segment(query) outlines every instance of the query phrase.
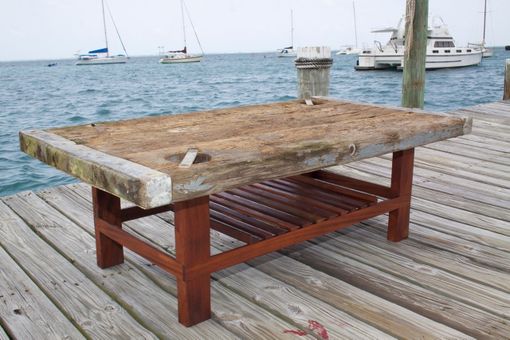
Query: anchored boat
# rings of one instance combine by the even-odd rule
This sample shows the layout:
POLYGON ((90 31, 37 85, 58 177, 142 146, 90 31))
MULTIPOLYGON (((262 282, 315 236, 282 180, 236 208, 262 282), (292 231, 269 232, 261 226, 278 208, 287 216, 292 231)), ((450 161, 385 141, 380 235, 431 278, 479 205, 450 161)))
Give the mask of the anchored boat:
POLYGON ((482 41, 479 43, 469 43, 468 46, 477 48, 482 50, 483 59, 484 58, 492 57, 493 55, 493 50, 487 47, 486 46, 486 34, 487 14, 487 0, 485 0, 484 5, 484 10, 483 15, 484 13, 483 22, 483 30, 482 41))
MULTIPOLYGON (((428 31, 427 55, 426 60, 426 69, 452 68, 478 65, 482 59, 482 50, 478 48, 464 47, 457 47, 445 23, 438 17, 439 23, 434 23, 432 27, 428 31)), ((365 49, 358 57, 357 65, 355 67, 356 70, 372 70, 394 68, 400 69, 403 68, 405 45, 405 28, 402 18, 396 28, 392 27, 373 31, 373 33, 391 33, 391 38, 384 47, 380 42, 376 41, 373 49, 365 49)))
POLYGON ((278 50, 278 57, 290 57, 295 58, 297 57, 297 53, 294 49, 294 31, 293 10, 291 10, 291 45, 287 47, 281 48, 283 49, 278 50))
POLYGON ((76 65, 80 66, 85 65, 92 65, 115 64, 123 64, 127 62, 127 52, 124 45, 110 10, 108 6, 109 16, 115 28, 118 37, 124 51, 125 55, 110 55, 109 51, 108 42, 108 38, 106 22, 105 11, 105 5, 104 0, 101 1, 102 7, 102 11, 103 23, 105 42, 106 47, 90 51, 86 54, 79 55, 76 65))
POLYGON ((358 40, 357 27, 356 12, 355 3, 353 0, 353 15, 354 27, 355 45, 353 46, 344 46, 335 54, 340 55, 352 55, 354 54, 359 55, 363 50, 364 49, 358 48, 358 40))
POLYGON ((186 8, 186 13, 187 13, 197 41, 202 53, 201 55, 188 54, 187 50, 186 31, 185 14, 184 16, 185 7, 184 0, 181 0, 181 14, 182 22, 183 36, 184 48, 181 50, 169 51, 158 61, 162 64, 188 63, 201 62, 204 53, 199 40, 193 24, 186 8))

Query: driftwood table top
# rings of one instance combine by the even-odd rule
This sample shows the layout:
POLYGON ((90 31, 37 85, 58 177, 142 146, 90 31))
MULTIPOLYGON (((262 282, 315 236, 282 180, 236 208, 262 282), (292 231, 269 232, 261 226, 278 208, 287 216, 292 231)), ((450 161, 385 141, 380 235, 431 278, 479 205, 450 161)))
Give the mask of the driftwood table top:
POLYGON ((144 208, 149 208, 220 192, 228 189, 269 179, 285 177, 418 146, 469 133, 471 128, 471 119, 426 113, 421 111, 364 104, 320 98, 315 98, 312 107, 301 101, 294 101, 214 110, 210 111, 93 124, 44 130, 20 131, 21 150, 48 164, 66 172, 96 187, 128 200, 144 208), (193 151, 198 151, 194 163, 187 167, 180 164, 187 153, 191 153, 184 162, 193 160, 193 151))

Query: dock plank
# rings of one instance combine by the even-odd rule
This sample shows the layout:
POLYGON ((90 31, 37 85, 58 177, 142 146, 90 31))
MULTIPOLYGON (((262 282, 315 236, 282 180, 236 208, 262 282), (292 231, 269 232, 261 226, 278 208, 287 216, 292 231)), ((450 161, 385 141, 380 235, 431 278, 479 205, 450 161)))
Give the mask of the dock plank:
POLYGON ((303 243, 299 245, 284 249, 282 252, 296 260, 357 287, 401 306, 430 319, 455 329, 461 332, 476 338, 489 338, 494 336, 495 332, 501 337, 505 337, 506 331, 499 328, 499 325, 506 326, 507 320, 496 317, 499 321, 495 321, 495 315, 486 311, 461 302, 444 295, 392 275, 366 264, 324 248, 318 244, 303 243))
MULTIPOLYGON (((366 292, 334 277, 328 275, 282 254, 274 253, 249 261, 248 264, 261 271, 306 292, 311 295, 336 307, 398 338, 414 338, 423 337, 437 338, 461 337, 465 335, 453 329, 433 321, 418 314, 366 292)), ((218 247, 227 250, 239 245, 239 242, 225 235, 219 235, 214 240, 218 247)))
MULTIPOLYGON (((163 290, 145 275, 128 263, 106 269, 101 269, 96 265, 95 246, 95 240, 92 236, 34 194, 21 194, 8 198, 7 204, 51 244, 72 261, 78 269, 67 269, 77 271, 82 277, 79 282, 93 283, 104 290, 83 295, 112 297, 121 305, 114 308, 127 316, 131 315, 132 324, 138 324, 135 319, 158 335, 171 338, 191 336, 199 337, 205 332, 212 337, 225 339, 236 338, 230 332, 212 320, 207 321, 189 329, 179 324, 177 320, 177 298, 163 290), (139 288, 143 286, 143 296, 139 288)), ((130 324, 130 321, 117 321, 111 327, 115 328, 125 324, 130 324)), ((77 300, 70 296, 65 298, 71 302, 77 300)), ((145 334, 141 337, 150 337, 145 334)), ((82 295, 77 291, 78 296, 82 295)))
MULTIPOLYGON (((75 326, 71 322, 36 285, 32 280, 18 265, 1 246, 0 249, 0 288, 0 318, 3 324, 7 326, 8 330, 12 337, 22 339, 62 339, 66 338, 81 339, 85 338, 75 326), (47 318, 48 314, 52 316, 51 321, 47 318)), ((0 202, 0 211, 3 218, 0 221, 0 228, 4 229, 3 224, 12 222, 5 213, 7 208, 4 204, 0 202)), ((0 326, 0 339, 9 339, 5 331, 0 326)))
MULTIPOLYGON (((464 303, 500 316, 500 318, 492 318, 499 322, 498 327, 505 327, 505 318, 510 318, 510 294, 504 292, 462 277, 454 275, 439 268, 414 261, 410 258, 394 252, 390 252, 369 243, 364 243, 354 237, 346 237, 322 237, 314 241, 321 245, 325 249, 335 252, 343 256, 347 256, 381 270, 425 288, 451 297, 464 303)), ((510 335, 510 325, 507 325, 506 332, 510 335)), ((476 281, 482 281, 481 277, 476 281)))
POLYGON ((359 233, 358 237, 363 237, 368 242, 375 242, 381 246, 403 255, 412 256, 403 253, 401 249, 408 249, 409 254, 414 254, 413 258, 419 261, 424 261, 437 267, 446 269, 451 272, 460 273, 466 277, 473 276, 474 279, 483 277, 482 283, 490 284, 503 290, 509 290, 510 278, 504 278, 510 274, 510 253, 488 246, 470 241, 412 223, 410 227, 412 234, 406 242, 391 249, 392 243, 386 241, 385 232, 387 221, 385 217, 371 219, 370 223, 363 223, 363 227, 359 229, 349 229, 348 232, 359 233), (485 276, 477 275, 479 271, 486 272, 485 276), (369 240, 370 236, 379 240, 369 240), (493 273, 493 269, 498 271, 493 273))
MULTIPOLYGON (((12 196, 3 199, 5 205, 1 203, 2 216, 11 216, 7 223, 0 221, 0 242, 24 271, 30 273, 31 277, 37 284, 68 317, 85 333, 92 337, 98 338, 117 337, 123 338, 136 337, 151 339, 156 338, 154 334, 146 329, 133 318, 114 300, 100 289, 72 264, 69 258, 65 258, 36 234, 29 225, 37 231, 51 230, 61 236, 61 228, 48 218, 51 215, 47 209, 41 209, 43 215, 35 214, 33 209, 37 209, 38 205, 30 205, 19 196, 12 196), (14 212, 24 217, 28 214, 33 217, 27 221, 16 216, 14 212), (7 212, 7 206, 13 210, 7 212)), ((31 193, 22 194, 27 199, 38 197, 31 193)), ((75 252, 73 256, 78 259, 84 254, 75 252)), ((94 251, 89 249, 89 253, 94 254, 94 251)))
MULTIPOLYGON (((460 198, 465 198, 482 203, 489 203, 493 206, 508 214, 510 202, 510 191, 508 196, 497 192, 505 189, 492 186, 494 190, 492 196, 489 192, 489 187, 482 191, 478 188, 483 185, 473 181, 471 185, 457 181, 455 183, 451 183, 438 177, 424 177, 419 175, 415 177, 415 186, 421 186, 445 193, 451 193, 460 198)), ((505 221, 483 214, 475 213, 457 208, 452 205, 446 207, 442 204, 436 203, 435 200, 427 200, 425 203, 422 198, 415 196, 412 203, 418 210, 427 211, 433 210, 435 214, 484 229, 494 231, 503 235, 510 235, 510 222, 505 221)), ((368 165, 360 162, 355 168, 357 170, 363 170, 366 174, 363 178, 378 178, 377 175, 386 177, 389 181, 388 169, 372 164, 368 165)), ((335 168, 342 173, 356 174, 356 171, 350 171, 347 169, 354 169, 353 165, 342 168, 335 168)))

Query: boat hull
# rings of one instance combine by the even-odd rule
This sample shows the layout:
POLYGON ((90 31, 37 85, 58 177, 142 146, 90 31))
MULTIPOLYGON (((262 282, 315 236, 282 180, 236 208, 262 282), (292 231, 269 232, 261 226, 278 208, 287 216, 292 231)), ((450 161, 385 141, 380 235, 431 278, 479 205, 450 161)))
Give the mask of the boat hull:
POLYGON ((159 62, 162 64, 171 64, 188 63, 192 63, 201 62, 202 58, 202 56, 187 56, 189 57, 175 58, 169 58, 165 57, 160 59, 159 62))
MULTIPOLYGON (((480 64, 482 60, 482 51, 474 51, 470 53, 454 54, 449 55, 428 53, 426 59, 426 69, 428 70, 448 68, 454 68, 472 66, 480 64)), ((404 65, 404 56, 403 52, 399 53, 388 53, 386 50, 385 53, 377 54, 365 54, 359 55, 358 63, 355 67, 356 70, 375 70, 395 68, 398 69, 402 69, 404 65)))
POLYGON ((79 60, 74 64, 78 66, 92 65, 96 65, 117 64, 123 64, 127 63, 127 58, 125 57, 110 57, 106 58, 99 58, 89 59, 79 60))

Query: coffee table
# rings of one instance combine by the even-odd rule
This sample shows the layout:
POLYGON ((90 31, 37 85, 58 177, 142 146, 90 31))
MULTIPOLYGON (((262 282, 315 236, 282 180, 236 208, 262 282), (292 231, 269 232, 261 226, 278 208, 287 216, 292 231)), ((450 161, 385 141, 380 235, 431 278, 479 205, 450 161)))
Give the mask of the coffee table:
POLYGON ((211 273, 288 246, 340 229, 381 214, 389 213, 388 239, 397 242, 408 237, 414 154, 415 147, 469 133, 473 124, 470 119, 407 109, 342 101, 318 97, 307 103, 298 100, 175 115, 171 115, 42 130, 20 131, 20 143, 22 151, 91 185, 92 193, 98 267, 107 268, 124 262, 123 247, 127 247, 177 277, 179 322, 188 327, 210 318, 210 279, 211 273), (173 210, 175 217, 175 257, 122 230, 122 222, 160 213, 173 210), (327 170, 331 166, 348 163, 393 152, 391 183, 388 187, 340 175, 327 170), (211 228, 243 242, 244 246, 210 256, 210 232, 211 228), (121 208, 121 198, 136 204, 128 208, 121 208))

